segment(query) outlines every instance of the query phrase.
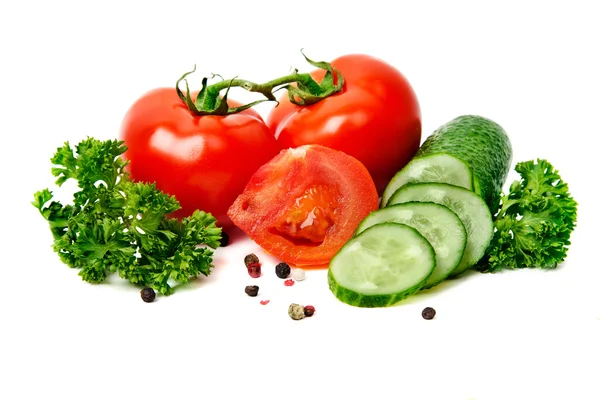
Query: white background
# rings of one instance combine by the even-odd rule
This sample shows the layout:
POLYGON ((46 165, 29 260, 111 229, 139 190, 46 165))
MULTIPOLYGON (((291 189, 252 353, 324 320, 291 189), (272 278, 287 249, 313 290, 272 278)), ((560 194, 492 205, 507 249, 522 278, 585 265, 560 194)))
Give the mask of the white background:
MULTIPOLYGON (((592 1, 548 2, 447 2, 335 1, 199 1, 191 2, 164 1, 120 2, 12 1, 0 5, 0 91, 2 248, 0 302, 0 399, 252 399, 359 398, 467 400, 600 399, 600 308, 598 283, 597 182, 600 88, 598 49, 600 23, 592 1), (31 203, 33 192, 52 185, 49 158, 65 140, 75 143, 87 136, 103 139, 116 138, 124 112, 139 95, 152 88, 171 85, 196 63, 201 73, 263 81, 286 74, 293 67, 310 71, 299 52, 303 47, 313 60, 330 60, 347 53, 368 53, 390 62, 406 75, 419 97, 423 120, 423 138, 439 126, 461 114, 476 113, 499 122, 511 136, 515 162, 546 157, 559 170, 579 204, 579 218, 567 261, 554 271, 522 270, 488 275, 472 273, 387 309, 359 309, 342 304, 328 292, 324 271, 309 271, 306 281, 287 288, 268 268, 277 262, 243 237, 231 246, 217 251, 213 275, 151 305, 140 301, 138 289, 116 279, 104 285, 87 285, 52 252, 50 231, 31 203), (250 280, 241 263, 248 251, 261 256, 266 273, 259 281, 250 280), (291 302, 315 305, 317 312, 311 319, 292 321, 285 312, 291 302), (253 300, 243 293, 244 286, 258 282, 262 295, 253 300), (425 306, 436 307, 437 317, 425 322, 419 314, 425 306), (267 306, 260 306, 259 299, 271 299, 267 306)), ((272 104, 257 108, 265 117, 272 104)))

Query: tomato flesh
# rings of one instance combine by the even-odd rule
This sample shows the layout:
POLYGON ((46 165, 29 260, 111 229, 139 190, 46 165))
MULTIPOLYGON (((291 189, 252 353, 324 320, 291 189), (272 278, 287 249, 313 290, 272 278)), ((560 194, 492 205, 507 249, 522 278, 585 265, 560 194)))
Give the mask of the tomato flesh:
POLYGON ((335 224, 335 210, 338 204, 337 199, 339 195, 333 186, 330 188, 324 185, 320 185, 310 187, 305 191, 304 195, 296 199, 291 209, 287 210, 279 219, 274 228, 280 233, 287 236, 292 239, 305 239, 315 243, 319 243, 323 242, 329 228, 335 224))
POLYGON ((256 171, 228 211, 228 215, 237 226, 266 251, 292 265, 307 267, 325 267, 338 250, 351 238, 360 221, 378 207, 378 197, 375 185, 365 166, 354 158, 342 152, 319 145, 307 145, 284 150, 256 171))

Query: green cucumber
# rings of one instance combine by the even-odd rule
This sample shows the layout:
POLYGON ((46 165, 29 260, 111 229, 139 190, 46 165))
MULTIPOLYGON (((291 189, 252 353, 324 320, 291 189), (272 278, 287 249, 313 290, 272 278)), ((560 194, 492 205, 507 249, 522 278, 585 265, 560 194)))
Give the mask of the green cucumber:
POLYGON ((467 241, 467 233, 463 224, 456 214, 448 208, 440 204, 429 202, 408 202, 401 204, 396 204, 373 212, 363 219, 355 231, 355 235, 374 225, 385 222, 403 223, 414 228, 428 240, 434 249, 436 256, 436 266, 433 272, 423 286, 423 289, 430 288, 440 283, 448 277, 460 263, 463 256, 467 241))
POLYGON ((416 201, 437 203, 445 206, 454 212, 462 222, 467 232, 467 244, 461 262, 449 276, 456 277, 477 263, 483 256, 493 236, 493 226, 492 215, 488 207, 481 197, 468 189, 444 183, 411 183, 400 188, 393 194, 388 203, 390 205, 416 201))
POLYGON ((415 229, 404 224, 385 222, 370 227, 350 239, 331 260, 328 270, 328 281, 330 290, 340 300, 348 304, 361 307, 383 307, 395 304, 421 289, 435 268, 435 252, 430 243, 415 229))
POLYGON ((448 154, 438 153, 440 154, 431 154, 413 158, 403 169, 396 173, 386 187, 382 195, 381 202, 381 208, 385 207, 389 201, 389 199, 397 189, 408 183, 431 182, 449 183, 472 190, 473 188, 473 179, 471 170, 468 164, 457 158, 448 154))
POLYGON ((456 118, 435 130, 423 143, 413 158, 391 181, 382 196, 382 207, 389 203, 389 199, 402 184, 412 182, 442 182, 469 188, 464 182, 470 178, 470 173, 465 172, 458 163, 450 163, 442 157, 432 157, 436 155, 445 155, 461 161, 472 171, 472 190, 482 197, 493 214, 498 210, 501 192, 509 172, 512 159, 512 146, 506 133, 502 127, 489 119, 474 115, 464 115, 456 118), (446 168, 447 172, 436 172, 446 168))

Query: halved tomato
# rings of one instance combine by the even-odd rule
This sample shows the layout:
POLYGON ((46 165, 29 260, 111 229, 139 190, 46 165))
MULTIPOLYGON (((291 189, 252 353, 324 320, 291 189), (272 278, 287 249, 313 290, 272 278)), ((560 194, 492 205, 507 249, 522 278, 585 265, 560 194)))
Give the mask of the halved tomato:
POLYGON ((361 220, 378 207, 378 194, 370 174, 361 162, 345 153, 319 145, 305 145, 284 150, 257 170, 244 189, 229 209, 228 214, 232 221, 264 250, 291 265, 306 267, 326 267, 333 256, 350 239, 361 220))

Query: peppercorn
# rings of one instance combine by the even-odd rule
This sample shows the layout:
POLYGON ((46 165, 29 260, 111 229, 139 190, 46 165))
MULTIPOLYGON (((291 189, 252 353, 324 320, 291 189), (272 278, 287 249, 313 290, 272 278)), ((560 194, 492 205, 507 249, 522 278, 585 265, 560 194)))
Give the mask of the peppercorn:
POLYGON ((315 307, 311 305, 308 305, 304 307, 304 314, 306 317, 310 317, 314 315, 315 311, 315 307))
POLYGON ((224 247, 228 246, 230 242, 230 238, 228 234, 224 231, 222 231, 221 234, 220 247, 224 247))
POLYGON ((277 277, 282 278, 280 279, 285 279, 289 276, 291 271, 290 267, 287 263, 283 262, 280 263, 275 266, 275 270, 277 277))
POLYGON ((256 297, 258 293, 259 289, 259 287, 255 285, 250 285, 245 287, 245 292, 248 296, 252 297, 256 297))
POLYGON ((292 319, 297 320, 303 319, 305 317, 304 308, 303 306, 298 304, 293 303, 289 306, 288 310, 288 314, 292 319))
POLYGON ((261 276, 261 264, 259 263, 250 263, 248 266, 247 270, 249 275, 254 278, 257 278, 261 276))
POLYGON ((431 307, 427 307, 423 309, 422 313, 422 317, 427 320, 430 320, 434 318, 436 314, 436 310, 431 307))
POLYGON ((145 288, 144 288, 140 291, 141 297, 143 301, 148 303, 154 301, 156 296, 155 292, 152 288, 148 287, 147 287, 145 288))
POLYGON ((303 269, 299 268, 294 268, 293 272, 292 270, 292 275, 293 279, 297 281, 301 281, 305 279, 305 272, 303 269))
POLYGON ((254 263, 258 263, 260 262, 258 257, 253 253, 246 255, 244 259, 244 264, 245 262, 246 267, 249 267, 249 264, 254 263))

